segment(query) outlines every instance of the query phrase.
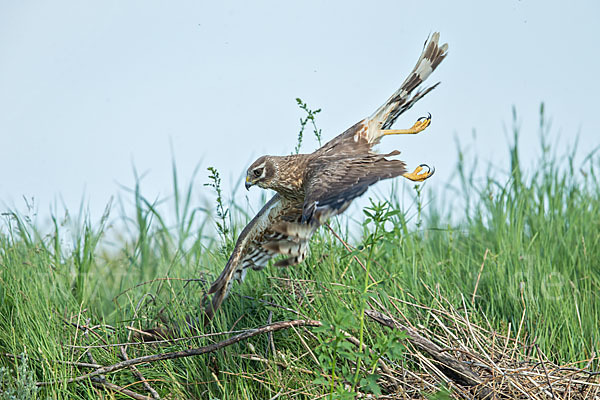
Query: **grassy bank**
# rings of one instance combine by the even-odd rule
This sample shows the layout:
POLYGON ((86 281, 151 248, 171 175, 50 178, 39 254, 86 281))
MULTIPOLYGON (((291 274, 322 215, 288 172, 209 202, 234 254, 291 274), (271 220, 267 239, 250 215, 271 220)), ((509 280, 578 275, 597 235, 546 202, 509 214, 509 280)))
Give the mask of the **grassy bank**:
MULTIPOLYGON (((336 398, 354 398, 351 392, 398 393, 409 390, 384 384, 377 366, 381 358, 420 374, 424 368, 410 356, 404 338, 362 317, 361 310, 378 308, 408 322, 431 337, 445 333, 436 317, 443 311, 514 339, 535 358, 538 353, 548 357, 548 362, 597 370, 600 364, 593 357, 600 347, 600 186, 597 172, 600 165, 593 153, 576 166, 573 154, 560 154, 544 145, 532 171, 521 168, 516 133, 508 172, 477 179, 469 175, 465 160, 457 168, 461 191, 434 194, 417 188, 414 206, 407 212, 398 204, 375 199, 365 213, 361 239, 353 241, 344 219, 332 221, 331 227, 341 240, 324 226, 313 238, 310 257, 301 265, 287 269, 267 268, 259 273, 249 273, 245 284, 236 286, 212 325, 203 333, 236 331, 300 317, 323 321, 325 327, 288 329, 269 336, 261 335, 207 355, 140 365, 139 370, 162 398, 234 399, 243 398, 315 398, 332 394, 336 398), (366 355, 344 340, 344 332, 362 340, 375 354, 366 355), (442 204, 464 204, 456 211, 442 204), (363 368, 356 372, 357 359, 363 368)), ((174 167, 173 215, 160 214, 157 205, 146 200, 138 187, 133 191, 134 211, 117 218, 109 214, 94 224, 84 217, 54 217, 52 229, 35 227, 22 215, 8 212, 4 215, 5 231, 0 236, 0 367, 0 399, 20 394, 25 398, 128 398, 93 380, 69 384, 60 381, 92 371, 82 363, 107 365, 122 361, 121 347, 104 345, 131 341, 131 328, 142 329, 156 325, 159 315, 173 322, 199 311, 203 289, 224 267, 234 237, 246 217, 241 206, 220 201, 217 216, 196 206, 193 185, 181 190, 174 167), (208 234, 215 218, 221 224, 218 235, 208 234), (107 244, 106 231, 121 229, 107 244), (33 382, 55 382, 35 389, 33 382)), ((132 344, 126 349, 128 357, 206 346, 229 336, 201 336, 185 341, 146 346, 132 344)), ((105 374, 105 382, 149 395, 130 370, 105 374)), ((422 385, 409 393, 437 393, 441 387, 422 385)), ((219 187, 214 171, 211 183, 219 187)), ((181 336, 199 334, 182 331, 181 336)), ((460 397, 455 387, 449 391, 460 397)))

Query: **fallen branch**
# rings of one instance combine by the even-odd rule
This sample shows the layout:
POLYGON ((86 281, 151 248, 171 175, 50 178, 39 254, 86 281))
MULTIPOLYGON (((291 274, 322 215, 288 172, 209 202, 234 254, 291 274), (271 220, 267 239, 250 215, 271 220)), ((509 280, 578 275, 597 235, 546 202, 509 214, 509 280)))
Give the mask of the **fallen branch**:
MULTIPOLYGON (((145 378, 141 372, 133 365, 129 367, 133 374, 143 385, 147 392, 151 393, 151 397, 155 400, 160 400, 160 397, 158 393, 150 384, 145 378)), ((139 301, 135 309, 133 319, 137 319, 137 314, 146 297, 151 297, 153 301, 155 300, 154 296, 150 293, 146 293, 139 301)), ((120 347, 121 358, 125 361, 129 360, 127 352, 127 345, 124 345, 120 347)), ((127 339, 128 343, 131 339, 132 332, 131 329, 128 333, 127 339)))
POLYGON ((153 400, 152 398, 138 393, 109 382, 100 380, 94 380, 92 383, 93 386, 104 388, 111 390, 115 392, 121 393, 130 397, 137 400, 153 400))
MULTIPOLYGON (((133 365, 129 366, 134 376, 143 384, 145 390, 151 393, 151 398, 160 400, 160 396, 156 391, 149 383, 138 369, 133 365)), ((126 346, 121 346, 120 349, 122 360, 126 361, 130 360, 127 354, 126 346)))
POLYGON ((321 322, 313 320, 294 320, 278 322, 258 328, 248 330, 240 334, 217 343, 202 347, 173 352, 143 356, 127 360, 97 369, 90 373, 73 378, 59 381, 45 382, 36 382, 37 386, 78 382, 83 381, 96 376, 109 373, 135 365, 152 362, 200 355, 212 352, 258 335, 290 328, 304 326, 322 326, 321 322))
MULTIPOLYGON (((140 394, 131 390, 122 387, 107 381, 106 380, 104 375, 92 377, 92 385, 110 390, 117 392, 122 393, 137 400, 152 400, 151 398, 140 394)), ((89 349, 85 353, 91 362, 92 363, 97 364, 89 349)))
MULTIPOLYGON (((88 368, 99 368, 103 365, 93 363, 77 362, 72 361, 56 360, 48 360, 52 363, 58 363, 67 365, 71 365, 79 367, 88 368)), ((0 353, 0 356, 3 356, 9 358, 21 360, 24 357, 21 355, 16 355, 8 353, 0 353)), ((29 361, 34 360, 38 362, 42 362, 38 359, 28 357, 27 357, 29 361)))
POLYGON ((490 389, 484 386, 484 382, 481 377, 464 363, 456 359, 445 354, 444 350, 434 343, 422 336, 414 329, 403 325, 391 318, 377 311, 371 310, 365 310, 366 315, 377 322, 392 329, 399 329, 406 333, 410 342, 419 349, 429 354, 438 364, 438 368, 442 371, 444 375, 456 383, 465 386, 476 388, 474 395, 478 398, 483 399, 489 399, 492 393, 490 389))

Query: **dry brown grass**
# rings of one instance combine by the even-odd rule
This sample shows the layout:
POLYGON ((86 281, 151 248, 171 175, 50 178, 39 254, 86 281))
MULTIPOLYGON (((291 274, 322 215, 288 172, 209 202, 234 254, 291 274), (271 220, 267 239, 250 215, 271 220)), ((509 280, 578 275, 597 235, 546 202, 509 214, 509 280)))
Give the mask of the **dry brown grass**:
MULTIPOLYGON (((393 375, 383 373, 383 386, 389 391, 382 399, 421 399, 424 392, 431 392, 443 385, 450 388, 452 398, 461 399, 600 399, 600 373, 588 370, 597 356, 558 366, 534 343, 527 344, 511 335, 511 325, 501 332, 488 325, 477 325, 470 321, 470 314, 465 305, 462 309, 456 309, 440 295, 432 293, 436 300, 437 307, 429 307, 392 298, 392 304, 402 303, 404 307, 416 308, 423 317, 428 319, 428 328, 406 318, 399 306, 391 311, 372 298, 373 310, 368 310, 367 315, 376 321, 394 329, 403 329, 409 336, 405 363, 395 363, 387 360, 393 375), (457 370, 456 365, 462 367, 466 371, 457 370)), ((522 325, 518 329, 519 337, 522 325)))

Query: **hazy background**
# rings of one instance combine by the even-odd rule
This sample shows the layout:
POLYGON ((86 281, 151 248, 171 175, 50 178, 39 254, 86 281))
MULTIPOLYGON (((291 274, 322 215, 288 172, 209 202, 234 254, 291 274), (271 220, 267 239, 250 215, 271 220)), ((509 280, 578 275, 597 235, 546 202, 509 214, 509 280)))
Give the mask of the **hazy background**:
MULTIPOLYGON (((198 164, 201 168, 196 181, 199 197, 208 192, 206 166, 214 166, 222 173, 225 195, 247 196, 239 179, 251 161, 263 154, 288 154, 294 149, 301 113, 294 99, 299 96, 313 108, 323 108, 317 119, 326 141, 375 110, 399 86, 418 58, 425 38, 432 32, 441 31, 441 41, 449 43, 449 55, 430 79, 443 84, 396 122, 398 128, 408 127, 419 117, 431 112, 434 122, 426 132, 416 136, 387 138, 381 149, 399 148, 411 168, 424 161, 437 168, 437 175, 427 182, 430 189, 444 188, 456 163, 455 141, 476 143, 470 152, 479 152, 481 158, 502 166, 508 156, 506 143, 512 104, 518 109, 522 131, 523 157, 538 153, 538 108, 542 101, 563 144, 572 143, 579 132, 581 150, 590 150, 599 144, 598 96, 600 92, 599 1, 378 1, 165 2, 148 1, 44 2, 0 0, 0 211, 25 205, 22 197, 34 198, 40 215, 47 214, 53 203, 77 209, 84 193, 93 216, 98 217, 111 196, 118 193, 121 185, 133 187, 133 165, 143 176, 143 193, 150 198, 171 194, 171 160, 174 155, 182 179, 187 181, 198 164)), ((302 150, 310 152, 316 147, 309 131, 302 150)), ((256 203, 259 189, 249 194, 256 203)))

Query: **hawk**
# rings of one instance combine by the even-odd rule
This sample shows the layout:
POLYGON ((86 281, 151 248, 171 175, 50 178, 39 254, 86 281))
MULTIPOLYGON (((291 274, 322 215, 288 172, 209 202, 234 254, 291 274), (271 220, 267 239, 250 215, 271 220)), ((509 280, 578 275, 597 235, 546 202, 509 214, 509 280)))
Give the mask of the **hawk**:
POLYGON ((419 133, 430 125, 431 115, 419 119, 410 129, 390 129, 400 115, 437 86, 439 82, 430 87, 416 90, 447 55, 448 44, 438 45, 439 33, 434 33, 425 43, 424 48, 413 70, 395 93, 369 117, 362 120, 312 153, 283 156, 261 156, 248 168, 245 183, 247 190, 252 186, 275 190, 275 194, 241 232, 225 268, 208 290, 207 295, 214 295, 205 308, 206 322, 210 321, 230 291, 233 281, 243 281, 248 269, 262 270, 269 260, 278 255, 286 255, 284 259, 277 261, 275 266, 291 266, 302 262, 307 256, 310 238, 317 228, 329 218, 345 211, 354 199, 365 193, 369 187, 380 180, 402 176, 413 181, 423 181, 435 173, 423 163, 409 174, 403 161, 387 158, 400 154, 397 150, 387 154, 378 154, 371 149, 386 135, 419 133))

